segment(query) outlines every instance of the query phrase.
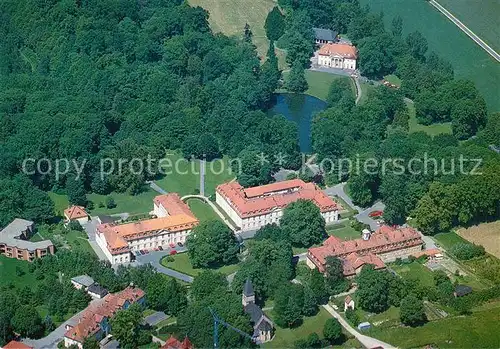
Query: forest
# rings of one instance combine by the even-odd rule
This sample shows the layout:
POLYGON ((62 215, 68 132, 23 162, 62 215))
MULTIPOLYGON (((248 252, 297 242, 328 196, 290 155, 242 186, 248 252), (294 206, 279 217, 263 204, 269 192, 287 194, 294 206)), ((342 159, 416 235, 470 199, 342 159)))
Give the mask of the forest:
POLYGON ((132 0, 78 0, 48 1, 28 0, 0 3, 0 33, 3 39, 0 54, 0 124, 0 227, 21 214, 27 219, 46 220, 52 215, 52 204, 45 192, 49 190, 68 194, 72 203, 85 204, 85 192, 104 194, 114 191, 135 194, 141 191, 145 180, 154 178, 155 173, 136 174, 129 170, 100 177, 100 159, 163 158, 166 149, 181 149, 189 154, 215 156, 222 153, 234 157, 248 150, 263 152, 270 156, 278 152, 286 154, 291 167, 300 159, 296 126, 281 117, 269 117, 264 113, 277 86, 277 65, 267 64, 261 66, 254 47, 242 29, 240 38, 229 38, 221 34, 213 34, 208 25, 208 13, 200 7, 194 8, 179 0, 138 1, 132 0), (53 173, 43 174, 50 164, 54 169, 54 161, 61 158, 85 160, 83 175, 78 178, 73 170, 58 179, 53 173), (25 158, 50 160, 32 175, 20 174, 25 158))

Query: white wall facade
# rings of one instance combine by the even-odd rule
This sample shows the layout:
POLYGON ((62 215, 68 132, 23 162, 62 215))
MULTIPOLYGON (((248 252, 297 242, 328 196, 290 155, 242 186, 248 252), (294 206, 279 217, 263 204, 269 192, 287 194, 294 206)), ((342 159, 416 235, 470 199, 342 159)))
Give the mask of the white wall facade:
POLYGON ((168 212, 167 211, 162 205, 157 205, 155 202, 154 205, 153 212, 158 218, 162 217, 166 217, 168 216, 168 212))
MULTIPOLYGON (((241 231, 247 231, 256 230, 266 225, 274 223, 278 224, 283 214, 283 209, 277 208, 270 212, 265 214, 242 218, 239 215, 227 201, 223 196, 216 192, 216 202, 232 220, 241 231)), ((327 225, 328 224, 339 220, 339 211, 337 210, 321 213, 327 225)))
POLYGON ((322 66, 337 68, 343 69, 354 70, 356 69, 356 59, 351 59, 340 56, 331 55, 329 56, 322 55, 318 55, 318 64, 322 66))
POLYGON ((74 340, 67 337, 64 337, 64 346, 67 347, 71 347, 69 346, 73 345, 77 346, 79 349, 83 349, 83 344, 79 342, 74 340))

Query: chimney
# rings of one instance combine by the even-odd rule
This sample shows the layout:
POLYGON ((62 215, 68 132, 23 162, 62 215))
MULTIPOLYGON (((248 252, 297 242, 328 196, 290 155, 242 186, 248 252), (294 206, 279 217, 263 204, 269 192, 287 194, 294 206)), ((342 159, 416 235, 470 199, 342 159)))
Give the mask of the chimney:
POLYGON ((366 229, 363 229, 362 234, 362 239, 366 241, 370 239, 371 234, 370 230, 366 229))

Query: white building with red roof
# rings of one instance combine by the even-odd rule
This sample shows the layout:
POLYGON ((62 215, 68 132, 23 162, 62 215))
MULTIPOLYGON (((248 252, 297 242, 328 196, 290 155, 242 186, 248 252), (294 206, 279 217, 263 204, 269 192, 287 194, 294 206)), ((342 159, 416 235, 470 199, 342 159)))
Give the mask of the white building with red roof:
POLYGON ((184 243, 187 237, 191 231, 199 222, 189 208, 188 205, 181 200, 178 194, 174 193, 156 196, 153 201, 153 212, 156 217, 144 220, 122 224, 112 223, 99 224, 96 229, 96 241, 108 259, 112 264, 116 264, 127 263, 131 261, 131 251, 148 250, 158 248, 159 246, 166 247, 171 244, 184 243))
POLYGON ((64 210, 64 215, 66 219, 66 222, 77 221, 81 224, 88 222, 89 218, 89 216, 84 207, 75 205, 64 210))
POLYGON ((351 70, 356 70, 356 65, 358 54, 356 47, 345 43, 327 43, 322 46, 318 51, 318 64, 321 66, 351 70))
POLYGON ((310 248, 307 255, 307 264, 311 269, 316 268, 321 272, 325 271, 326 258, 331 256, 341 259, 344 264, 344 276, 351 277, 359 273, 364 265, 369 264, 373 265, 375 269, 381 269, 385 268, 385 262, 391 262, 398 258, 405 258, 421 251, 423 243, 421 236, 415 229, 408 227, 395 228, 383 224, 377 231, 370 235, 364 234, 364 238, 344 241, 337 237, 333 236, 324 241, 322 246, 310 248))
POLYGON ((338 203, 334 201, 320 190, 314 183, 306 183, 298 178, 292 180, 284 181, 251 188, 243 188, 239 183, 235 181, 219 185, 216 190, 216 202, 242 231, 256 230, 265 225, 274 223, 278 223, 283 213, 283 209, 291 203, 301 199, 310 200, 319 208, 324 219, 327 224, 339 220, 339 211, 343 209, 338 203))

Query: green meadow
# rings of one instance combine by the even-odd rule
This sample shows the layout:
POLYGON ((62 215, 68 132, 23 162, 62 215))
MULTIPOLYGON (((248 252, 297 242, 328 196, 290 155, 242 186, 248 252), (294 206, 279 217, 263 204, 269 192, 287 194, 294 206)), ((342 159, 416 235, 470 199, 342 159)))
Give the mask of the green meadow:
MULTIPOLYGON (((429 51, 434 51, 439 55, 451 62, 454 68, 456 77, 473 80, 484 97, 490 111, 500 111, 500 64, 478 46, 464 33, 443 15, 424 0, 360 0, 361 5, 369 5, 374 13, 383 12, 387 28, 390 28, 392 19, 399 14, 403 20, 404 35, 416 30, 420 31, 428 40, 429 51)), ((476 1, 464 0, 450 0, 442 3, 463 3, 464 11, 468 11, 476 8, 483 7, 483 3, 499 2, 495 0, 476 1)), ((493 12, 486 18, 494 18, 498 29, 498 12, 493 12)), ((482 17, 477 17, 474 22, 483 21, 482 17)), ((492 31, 490 26, 486 25, 486 30, 492 31)), ((486 22, 491 19, 484 19, 486 22)))

